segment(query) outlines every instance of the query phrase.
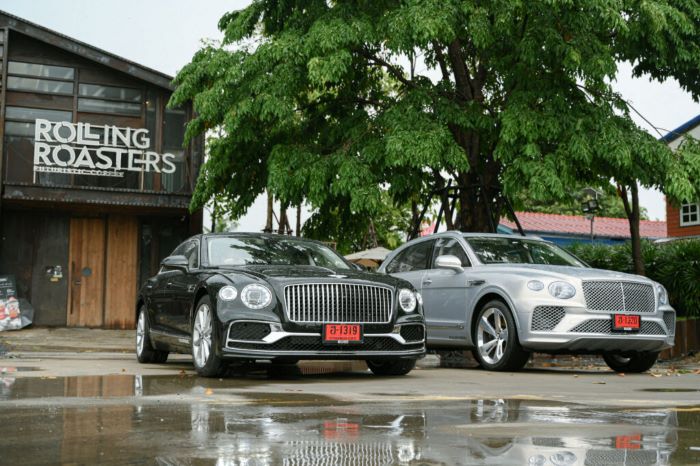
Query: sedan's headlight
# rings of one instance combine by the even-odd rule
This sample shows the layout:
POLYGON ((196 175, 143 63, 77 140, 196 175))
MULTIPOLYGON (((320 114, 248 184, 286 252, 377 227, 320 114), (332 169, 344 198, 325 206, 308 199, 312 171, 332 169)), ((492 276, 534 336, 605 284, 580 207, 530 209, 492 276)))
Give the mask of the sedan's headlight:
POLYGON ((235 300, 238 294, 237 289, 233 286, 225 286, 220 289, 218 294, 219 298, 224 301, 230 301, 235 300))
POLYGON ((241 292, 241 299, 244 305, 252 309, 260 309, 270 305, 272 298, 272 293, 267 287, 257 284, 250 284, 243 288, 241 292))
POLYGON ((668 295, 667 291, 664 286, 660 285, 661 284, 656 284, 659 305, 665 305, 669 304, 668 295))
POLYGON ((559 281, 555 281, 550 284, 548 288, 549 292, 553 297, 561 299, 569 299, 575 296, 576 292, 575 288, 570 284, 566 282, 559 281))
POLYGON ((412 312, 415 310, 417 303, 417 299, 415 295, 411 290, 405 289, 401 289, 399 292, 399 303, 402 309, 406 312, 412 312))

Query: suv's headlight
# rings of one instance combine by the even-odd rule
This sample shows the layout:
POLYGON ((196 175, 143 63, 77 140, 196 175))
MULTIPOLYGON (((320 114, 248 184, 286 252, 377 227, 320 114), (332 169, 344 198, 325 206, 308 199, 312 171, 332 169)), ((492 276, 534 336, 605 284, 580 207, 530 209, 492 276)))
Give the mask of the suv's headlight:
POLYGON ((272 298, 272 293, 267 287, 257 284, 250 284, 243 288, 241 292, 241 299, 244 305, 252 309, 260 309, 270 305, 272 298))
POLYGON ((218 294, 219 298, 224 301, 230 301, 235 300, 238 294, 237 289, 233 286, 225 286, 220 289, 218 294))
POLYGON ((668 295, 667 291, 663 285, 656 283, 656 287, 658 298, 659 305, 665 305, 669 304, 668 295))
POLYGON ((555 281, 550 284, 548 288, 550 294, 554 297, 560 299, 569 299, 575 296, 576 292, 575 288, 570 284, 566 282, 559 281, 555 281))
POLYGON ((399 292, 399 303, 402 309, 406 312, 413 312, 416 308, 417 303, 417 299, 415 295, 411 290, 407 289, 401 289, 399 292))

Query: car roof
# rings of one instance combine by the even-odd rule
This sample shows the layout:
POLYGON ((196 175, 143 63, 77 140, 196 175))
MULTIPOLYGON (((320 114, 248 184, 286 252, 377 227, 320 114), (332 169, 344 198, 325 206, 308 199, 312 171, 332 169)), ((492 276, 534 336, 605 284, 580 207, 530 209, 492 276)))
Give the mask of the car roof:
POLYGON ((522 238, 530 240, 544 241, 543 239, 537 236, 529 236, 531 235, 524 236, 512 234, 476 232, 463 232, 456 230, 451 230, 449 231, 441 232, 424 237, 425 240, 432 238, 446 236, 460 236, 466 238, 477 238, 481 237, 492 238, 517 239, 522 239, 522 238))
POLYGON ((203 233, 192 237, 208 238, 213 237, 235 237, 258 238, 286 240, 312 242, 327 246, 327 245, 320 241, 304 237, 272 233, 252 232, 216 232, 212 233, 203 233))

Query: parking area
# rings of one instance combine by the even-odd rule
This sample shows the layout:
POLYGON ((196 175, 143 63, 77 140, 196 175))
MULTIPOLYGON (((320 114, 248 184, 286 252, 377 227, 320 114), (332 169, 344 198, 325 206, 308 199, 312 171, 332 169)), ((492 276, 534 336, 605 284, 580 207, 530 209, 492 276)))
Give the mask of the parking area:
POLYGON ((692 360, 657 365, 650 373, 622 376, 589 359, 537 357, 525 370, 517 373, 489 372, 474 368, 438 368, 436 356, 426 357, 418 368, 405 377, 376 377, 360 362, 303 361, 296 365, 249 364, 232 367, 224 378, 206 379, 195 376, 190 356, 176 355, 163 364, 140 365, 131 351, 132 332, 97 331, 78 329, 32 329, 0 336, 3 354, 0 360, 0 412, 7 432, 0 441, 6 461, 21 460, 23 452, 32 451, 37 462, 117 463, 152 462, 159 464, 316 464, 385 464, 580 464, 692 464, 700 462, 700 367, 692 360))

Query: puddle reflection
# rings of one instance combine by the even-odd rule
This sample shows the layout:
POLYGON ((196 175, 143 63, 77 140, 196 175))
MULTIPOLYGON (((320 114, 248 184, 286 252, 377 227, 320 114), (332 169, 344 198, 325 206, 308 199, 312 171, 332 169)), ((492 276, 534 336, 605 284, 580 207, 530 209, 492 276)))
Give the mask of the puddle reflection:
MULTIPOLYGON (((399 395, 390 402, 352 404, 321 395, 290 391, 271 393, 265 378, 314 378, 296 366, 270 368, 248 367, 239 378, 203 379, 191 376, 142 376, 120 375, 56 378, 16 378, 7 373, 0 380, 0 415, 3 419, 4 443, 14 448, 4 449, 1 463, 22 464, 29 453, 35 462, 92 463, 112 462, 125 463, 155 462, 165 465, 215 464, 222 465, 351 465, 477 464, 586 465, 610 464, 661 465, 681 463, 700 464, 700 409, 606 409, 572 404, 502 399, 432 402, 401 401, 399 395)), ((332 377, 363 378, 363 368, 347 366, 332 377)), ((313 369, 321 375, 326 369, 313 369)))
POLYGON ((147 396, 179 388, 187 393, 200 394, 218 383, 231 389, 231 381, 218 382, 186 377, 138 377, 120 375, 49 380, 19 379, 2 395, 5 402, 0 408, 5 433, 3 441, 14 448, 3 450, 3 463, 22 464, 29 456, 36 462, 92 463, 105 462, 131 463, 154 462, 164 465, 216 464, 223 465, 348 465, 480 464, 581 465, 616 464, 659 465, 700 462, 700 452, 692 449, 700 444, 700 410, 675 411, 660 409, 603 409, 577 405, 504 399, 451 402, 407 402, 344 404, 320 397, 291 393, 253 393, 247 404, 229 404, 224 396, 211 403, 192 395, 192 403, 140 402, 147 396), (19 387, 27 395, 85 397, 85 404, 77 407, 48 404, 33 408, 13 406, 10 401, 23 398, 12 394, 19 387), (90 397, 133 397, 129 403, 90 405, 90 397))

